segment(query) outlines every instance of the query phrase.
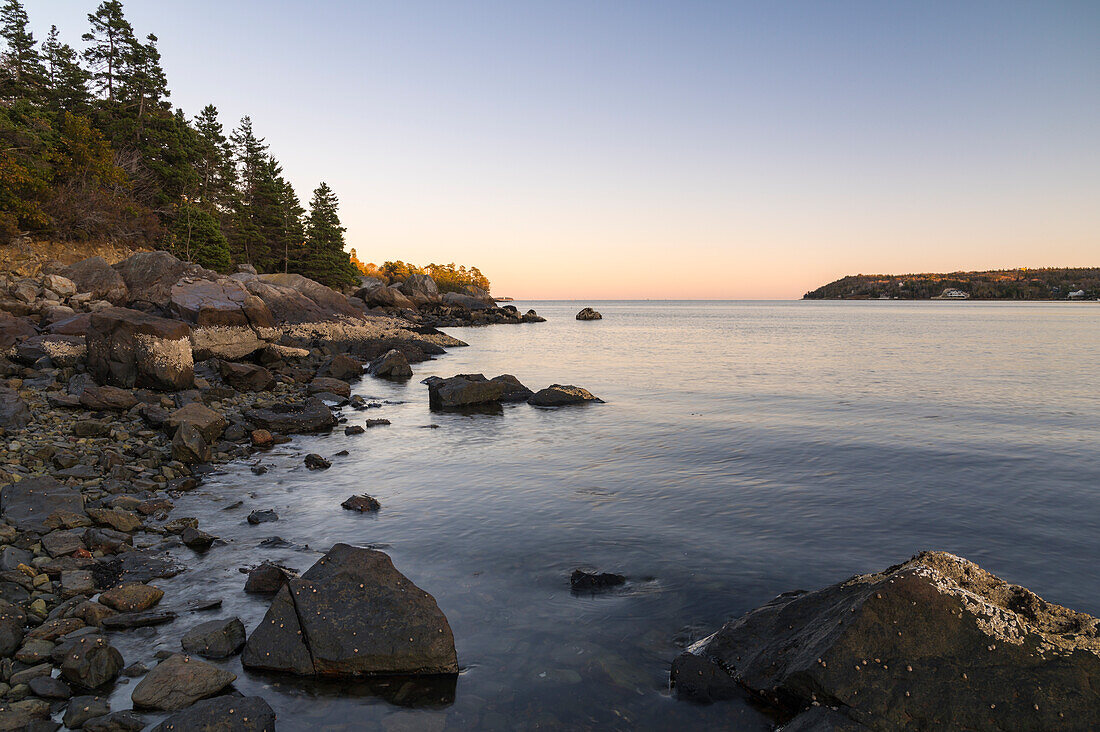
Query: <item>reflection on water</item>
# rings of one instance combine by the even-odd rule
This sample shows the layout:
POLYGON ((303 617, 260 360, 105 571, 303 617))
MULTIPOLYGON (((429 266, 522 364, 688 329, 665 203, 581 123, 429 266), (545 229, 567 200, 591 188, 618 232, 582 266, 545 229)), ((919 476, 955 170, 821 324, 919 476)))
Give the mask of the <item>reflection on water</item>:
POLYGON ((398 681, 315 684, 245 672, 232 660, 239 691, 264 695, 280 713, 279 729, 524 729, 540 727, 771 729, 770 718, 743 700, 705 707, 673 700, 666 689, 669 662, 685 645, 782 591, 817 587, 859 572, 881 569, 927 547, 954 551, 1054 601, 1099 614, 1100 470, 1096 449, 1100 412, 1100 310, 1091 304, 931 303, 646 303, 598 303, 603 321, 575 322, 578 303, 523 303, 551 319, 545 324, 450 330, 472 346, 415 366, 415 378, 401 385, 365 378, 354 390, 382 408, 346 413, 349 425, 384 416, 393 426, 298 439, 261 457, 269 472, 257 477, 246 464, 230 466, 181 499, 172 516, 199 516, 204 529, 232 541, 203 554, 176 551, 190 571, 160 583, 168 592, 163 604, 182 616, 170 625, 115 635, 127 662, 149 660, 158 649, 176 650, 184 630, 207 619, 238 614, 250 630, 264 614, 267 600, 244 594, 242 568, 268 559, 303 571, 336 541, 374 546, 392 555, 396 567, 436 598, 454 630, 462 672, 453 687, 398 681), (555 382, 582 385, 608 403, 551 411, 510 403, 495 414, 431 413, 422 377, 512 373, 534 390, 555 382), (577 567, 626 574, 628 585, 608 592, 573 594, 568 576, 577 567), (364 491, 382 501, 378 515, 343 511, 340 502, 364 491), (249 510, 274 508, 281 520, 256 527, 244 523, 249 510), (331 470, 307 472, 301 458, 311 451, 332 459, 331 470), (199 597, 223 599, 222 609, 190 614, 185 605, 199 597))

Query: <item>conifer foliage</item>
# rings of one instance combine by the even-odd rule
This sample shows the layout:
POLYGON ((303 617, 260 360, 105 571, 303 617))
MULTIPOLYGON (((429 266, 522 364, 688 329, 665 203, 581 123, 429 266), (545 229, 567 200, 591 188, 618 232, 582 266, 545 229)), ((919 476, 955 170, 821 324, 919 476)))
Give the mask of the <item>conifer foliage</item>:
POLYGON ((0 0, 0 33, 4 46, 0 59, 0 244, 27 235, 64 241, 101 240, 166 249, 181 257, 223 272, 246 262, 261 272, 297 272, 332 286, 355 285, 359 275, 344 247, 336 194, 324 183, 314 192, 313 210, 307 215, 280 165, 247 116, 228 133, 214 105, 207 105, 192 119, 172 105, 156 34, 139 35, 126 17, 121 0, 102 0, 89 15, 80 51, 62 42, 56 25, 40 44, 29 30, 29 17, 21 0, 0 0))

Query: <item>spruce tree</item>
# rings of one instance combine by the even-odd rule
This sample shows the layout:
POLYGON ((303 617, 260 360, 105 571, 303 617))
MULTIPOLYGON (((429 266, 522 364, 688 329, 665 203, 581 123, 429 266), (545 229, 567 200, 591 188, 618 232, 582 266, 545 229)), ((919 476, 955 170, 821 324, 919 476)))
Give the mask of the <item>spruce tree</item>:
POLYGON ((91 98, 87 87, 90 76, 79 63, 79 57, 73 48, 59 41, 57 25, 54 25, 42 45, 43 57, 45 64, 45 93, 48 104, 54 112, 62 110, 73 112, 83 111, 88 105, 91 98))
POLYGON ((6 0, 0 10, 0 35, 6 43, 6 51, 2 54, 3 75, 0 79, 0 97, 11 100, 22 99, 36 100, 40 97, 44 82, 45 72, 33 35, 28 29, 29 20, 22 3, 17 0, 6 0))
POLYGON ((358 284, 358 273, 344 247, 344 233, 346 229, 342 226, 338 214, 339 203, 335 194, 327 184, 322 182, 314 191, 305 228, 306 239, 303 259, 297 263, 299 273, 333 288, 358 284))
POLYGON ((236 179, 235 171, 233 167, 232 150, 224 133, 224 129, 218 118, 218 109, 213 105, 208 103, 194 120, 194 127, 199 136, 198 158, 196 164, 198 179, 197 201, 220 217, 228 213, 231 207, 236 179))
POLYGON ((156 44, 158 40, 155 35, 149 33, 144 44, 134 39, 125 53, 125 59, 129 72, 126 76, 125 86, 120 92, 136 115, 140 127, 142 122, 148 113, 161 105, 164 100, 170 96, 166 76, 161 65, 161 56, 156 44))
POLYGON ((177 208, 170 229, 172 239, 171 250, 178 258, 221 272, 226 272, 232 267, 228 243, 221 231, 217 220, 208 212, 197 206, 186 203, 177 208))
POLYGON ((84 57, 92 69, 92 77, 97 87, 105 93, 108 101, 112 102, 116 100, 121 88, 125 86, 129 73, 128 62, 137 43, 131 24, 125 19, 121 2, 117 0, 104 0, 94 13, 87 15, 92 30, 82 36, 83 40, 92 44, 84 51, 84 57))

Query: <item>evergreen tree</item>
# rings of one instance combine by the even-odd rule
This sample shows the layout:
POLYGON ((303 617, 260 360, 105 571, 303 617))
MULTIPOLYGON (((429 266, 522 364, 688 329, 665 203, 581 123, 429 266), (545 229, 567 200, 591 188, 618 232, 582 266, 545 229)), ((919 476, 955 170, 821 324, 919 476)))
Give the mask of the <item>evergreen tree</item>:
POLYGON ((0 96, 10 100, 21 99, 36 99, 41 95, 45 73, 33 35, 28 29, 29 20, 22 3, 17 0, 6 0, 0 11, 0 35, 6 43, 7 48, 2 57, 3 76, 0 80, 0 96))
POLYGON ((236 180, 232 151, 222 125, 218 118, 218 109, 213 105, 208 103, 194 120, 194 127, 198 134, 198 157, 196 163, 198 178, 198 188, 195 199, 220 218, 231 210, 236 180))
POLYGON ((106 97, 109 102, 115 101, 120 90, 125 85, 129 75, 128 61, 131 57, 135 44, 140 45, 136 40, 131 24, 124 17, 122 4, 117 0, 104 0, 94 13, 87 15, 92 30, 82 36, 83 40, 92 44, 84 51, 84 57, 92 69, 92 77, 97 87, 106 93, 106 97))
POLYGON ((239 263, 249 263, 264 272, 271 258, 269 245, 265 238, 262 222, 265 217, 264 210, 274 196, 273 191, 265 190, 264 179, 268 161, 267 146, 262 139, 255 135, 250 117, 245 116, 230 137, 238 183, 237 194, 233 202, 232 222, 229 233, 229 241, 234 260, 239 263))
POLYGON ((170 230, 172 239, 171 252, 180 258, 220 272, 226 272, 232 267, 228 243, 221 231, 217 220, 208 212, 197 206, 186 203, 181 205, 175 213, 170 230))
POLYGON ((298 272, 332 288, 358 284, 358 273, 344 247, 344 229, 338 215, 339 202, 335 194, 327 184, 323 182, 315 189, 310 205, 310 212, 306 220, 306 242, 304 259, 296 263, 298 272))
POLYGON ((154 34, 148 34, 145 45, 135 39, 131 43, 125 55, 125 59, 128 70, 125 86, 121 91, 127 103, 136 113, 139 130, 145 117, 149 111, 159 107, 170 94, 167 88, 167 79, 160 62, 161 56, 156 44, 158 40, 154 34))
POLYGON ((89 105, 90 95, 87 87, 90 76, 80 64, 76 51, 66 44, 62 44, 59 39, 57 26, 53 25, 42 47, 45 64, 45 88, 47 101, 53 112, 62 110, 77 112, 85 109, 89 105))

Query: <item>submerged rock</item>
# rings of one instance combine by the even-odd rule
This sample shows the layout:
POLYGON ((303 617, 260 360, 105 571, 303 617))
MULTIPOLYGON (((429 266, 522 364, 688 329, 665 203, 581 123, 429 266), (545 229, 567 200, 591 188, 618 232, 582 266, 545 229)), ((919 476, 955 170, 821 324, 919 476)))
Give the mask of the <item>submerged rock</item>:
POLYGON ((344 509, 360 512, 372 512, 380 510, 381 506, 380 502, 376 499, 366 494, 352 496, 345 500, 341 505, 344 509))
POLYGON ((626 577, 622 575, 613 573, 590 573, 580 569, 575 569, 570 578, 570 585, 573 590, 584 591, 589 591, 608 588, 623 585, 626 581, 626 577))
MULTIPOLYGON (((1047 602, 1025 588, 1005 582, 965 559, 943 552, 926 552, 880 573, 857 576, 819 591, 787 593, 721 628, 674 661, 670 678, 679 696, 705 701, 729 698, 745 688, 794 715, 818 702, 871 729, 960 729, 977 730, 1097 728, 1100 721, 1100 620, 1047 602)), ((796 717, 797 729, 815 729, 796 717)))
POLYGON ((583 388, 571 385, 562 385, 554 384, 537 392, 527 400, 530 405, 542 407, 553 407, 590 402, 602 403, 603 400, 599 399, 583 388))
POLYGON ((305 675, 346 676, 389 674, 453 674, 459 671, 451 628, 432 596, 415 585, 394 568, 389 556, 379 551, 337 544, 299 579, 292 579, 279 591, 261 624, 255 629, 246 644, 241 660, 245 667, 305 675))
POLYGON ((331 468, 331 462, 327 460, 320 455, 315 453, 307 454, 304 460, 304 463, 307 468, 311 470, 321 470, 331 468))

